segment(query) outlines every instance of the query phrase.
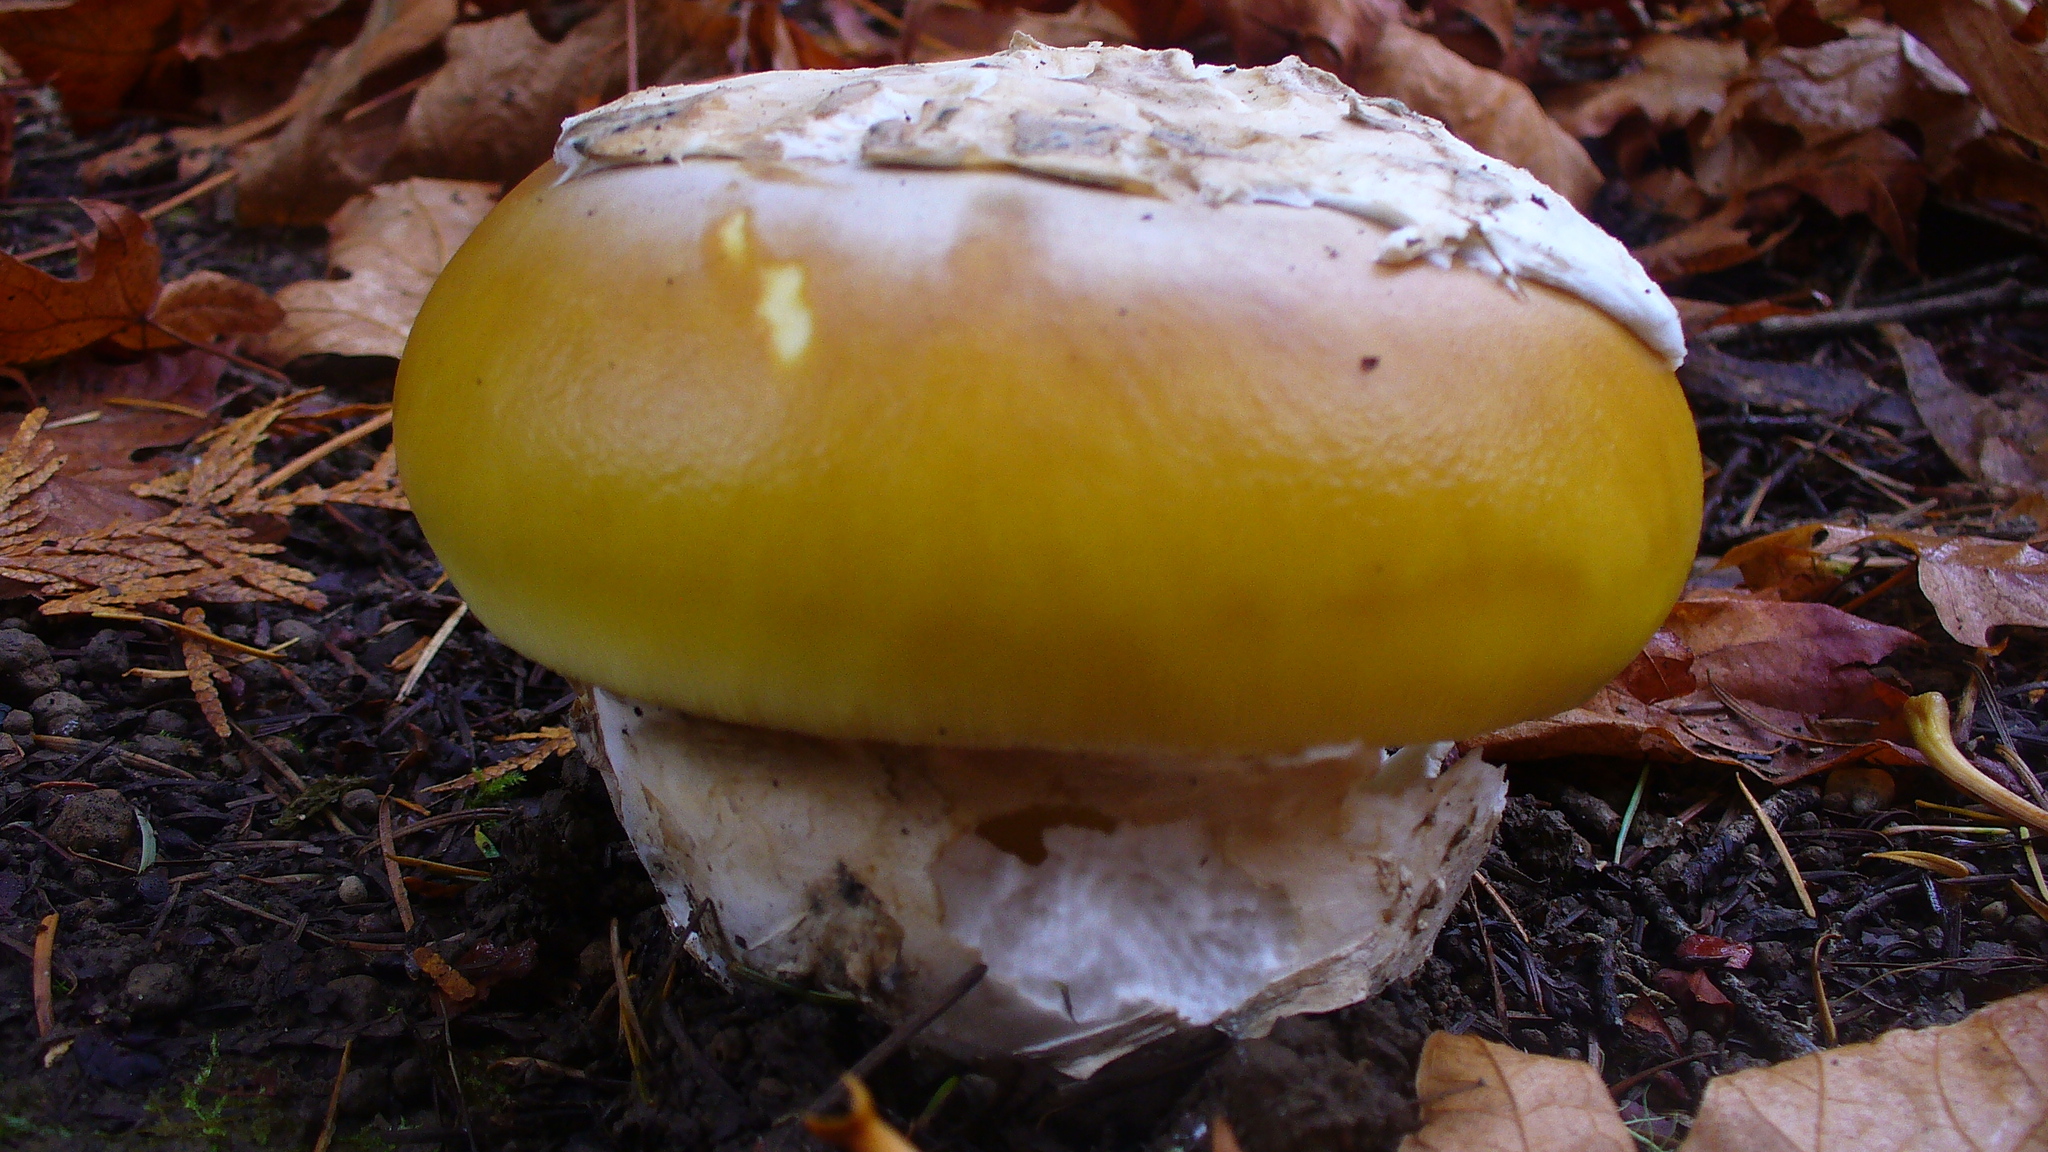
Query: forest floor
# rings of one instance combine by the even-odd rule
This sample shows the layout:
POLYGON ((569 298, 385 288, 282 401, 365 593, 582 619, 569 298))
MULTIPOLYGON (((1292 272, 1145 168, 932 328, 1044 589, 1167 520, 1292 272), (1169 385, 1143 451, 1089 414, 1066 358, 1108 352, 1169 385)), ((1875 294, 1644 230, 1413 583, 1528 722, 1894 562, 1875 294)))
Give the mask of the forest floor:
MULTIPOLYGON (((184 679, 128 676, 130 669, 177 667, 177 641, 153 625, 39 613, 30 598, 0 605, 0 727, 26 753, 0 772, 0 1147, 218 1149, 274 1147, 514 1149, 798 1147, 797 1114, 889 1030, 836 998, 753 984, 723 987, 682 954, 597 777, 571 752, 476 788, 431 791, 567 722, 570 687, 465 621, 404 700, 393 663, 438 630, 458 603, 408 514, 330 505, 291 518, 283 559, 316 574, 324 611, 273 603, 210 606, 220 636, 262 648, 296 638, 284 661, 240 664, 222 690, 234 734, 216 739, 184 679), (400 798, 397 854, 431 863, 402 882, 414 925, 407 931, 381 854, 379 796, 400 798), (54 913, 53 1034, 34 1039, 33 940, 54 913), (620 1041, 613 948, 628 965, 650 1049, 637 1071, 620 1041), (477 991, 454 999, 420 965, 425 945, 477 991)), ((1762 795, 1820 914, 1811 917, 1725 766, 1572 756, 1513 765, 1510 808, 1482 874, 1420 971, 1376 1000, 1237 1043, 1214 1036, 1133 1055, 1079 1084, 1019 1064, 961 1062, 912 1048, 871 1075, 881 1106, 927 1150, 1202 1148, 1212 1116, 1227 1115, 1246 1150, 1390 1149, 1414 1123, 1413 1062, 1431 1029, 1468 1032, 1597 1065, 1647 1146, 1672 1147, 1709 1076, 1801 1054, 1821 1040, 1821 987, 1840 1042, 1938 1023, 2048 979, 2048 926, 2011 887, 2030 867, 2015 841, 1937 833, 1910 843, 1879 829, 1940 821, 1913 801, 1966 802, 1925 771, 1814 777, 1762 795), (1903 845, 1967 860, 1975 873, 1956 880, 1863 853, 1903 845)), ((1985 501, 1919 423, 1892 347, 1862 330, 1724 345, 1748 361, 1868 374, 1885 396, 1843 411, 1718 400, 1699 374, 1687 376, 1711 477, 1702 554, 1806 521, 1868 522, 2028 541, 2040 527, 1985 501)), ((1685 284, 1687 296, 1736 303, 1818 286, 1881 303, 2007 279, 2048 284, 2048 242, 1934 201, 1922 212, 1922 267, 1875 258, 1866 224, 1806 228, 1764 260, 1685 284)), ((1850 578, 1833 599, 1924 639, 1884 665, 1899 686, 1975 699, 1973 735, 2041 757, 2048 648, 2028 632, 1983 655, 1948 638, 1926 602, 1876 569, 1850 578)), ((240 228, 218 195, 155 220, 169 278, 205 266, 271 289, 324 273, 320 231, 240 228)), ((24 122, 11 197, 0 201, 0 246, 18 252, 64 238, 79 161, 124 145, 148 122, 77 138, 48 116, 24 122)), ((1912 324, 1966 387, 2048 370, 2048 316, 1983 312, 1912 324)), ((369 374, 341 360, 295 364, 293 382, 230 366, 220 386, 234 415, 300 385, 354 404, 389 401, 389 361, 369 374)), ((360 473, 383 445, 382 433, 329 457, 314 478, 360 473)), ((313 430, 271 437, 257 458, 276 465, 320 441, 313 430)), ((114 183, 94 194, 139 204, 179 188, 114 183)), ((1601 221, 1628 237, 1619 207, 1601 221)))

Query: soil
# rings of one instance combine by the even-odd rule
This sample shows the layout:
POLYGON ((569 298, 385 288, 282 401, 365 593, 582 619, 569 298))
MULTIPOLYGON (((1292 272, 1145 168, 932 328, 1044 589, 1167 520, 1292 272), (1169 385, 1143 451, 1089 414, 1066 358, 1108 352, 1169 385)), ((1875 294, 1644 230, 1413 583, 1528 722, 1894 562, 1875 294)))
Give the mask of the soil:
MULTIPOLYGON (((436 628, 457 603, 409 516, 354 508, 300 514, 284 544, 331 601, 321 614, 270 604, 209 609, 225 636, 259 645, 299 637, 284 671, 250 663, 224 693, 243 733, 216 740, 182 681, 125 677, 128 668, 177 666, 162 633, 106 621, 38 616, 27 600, 0 605, 0 731, 68 737, 0 773, 0 1144, 25 1149, 311 1147, 333 1107, 335 1149, 725 1149, 801 1147, 795 1117, 889 1030, 833 997, 746 983, 723 987, 683 955, 594 775, 574 755, 459 799, 421 791, 497 756, 495 738, 564 722, 571 689, 478 629, 460 629, 405 702, 388 662, 436 628), (398 846, 402 854, 478 871, 410 891, 417 926, 403 930, 377 846, 377 795, 389 792, 447 814, 398 846), (54 1035, 36 1042, 28 955, 39 921, 58 913, 54 1035), (621 1039, 611 926, 648 1041, 637 1069, 621 1039), (485 992, 451 1010, 417 960, 422 945, 485 992), (143 822, 154 833, 156 864, 138 876, 143 822)), ((1817 1043, 1814 953, 1823 936, 1834 1023, 1844 1043, 1897 1027, 1945 1023, 2048 976, 2048 926, 2007 887, 2027 866, 2011 849, 1926 844, 1975 863, 1980 875, 1952 883, 1900 865, 1859 860, 1889 823, 1920 820, 1912 799, 1961 802, 1936 781, 1909 777, 1889 803, 1805 782, 1768 799, 1822 915, 1806 917, 1777 857, 1721 770, 1579 760, 1514 767, 1510 809, 1483 873, 1419 973, 1371 1003, 1283 1023, 1260 1041, 1203 1037, 1133 1054, 1081 1084, 1016 1063, 965 1064, 911 1047, 871 1076, 883 1112, 931 1150, 1201 1149, 1224 1116, 1248 1152, 1391 1149, 1416 1122, 1412 1069, 1426 1033, 1445 1028, 1596 1063, 1648 1144, 1671 1147, 1711 1075, 1799 1055, 1817 1043), (1612 860, 1623 812, 1640 792, 1625 851, 1612 860), (1697 935, 1747 943, 1743 950, 1679 945, 1697 935)), ((1759 412, 1695 397, 1706 456, 1716 465, 1703 551, 1802 521, 1898 511, 1882 492, 1796 443, 1834 429, 1838 448, 1929 498, 1947 526, 2023 540, 2037 527, 1982 504, 1913 418, 1882 428, 1874 405, 1847 419, 1759 412)), ((2042 251, 2042 242, 1933 202, 1922 218, 1923 267, 1882 256, 1858 274, 1861 226, 1810 223, 1762 262, 1683 286, 1687 295, 1733 302, 1857 280, 1867 298, 2042 251)), ((236 228, 228 196, 211 197, 156 221, 169 277, 208 267, 272 288, 324 272, 322 233, 236 228)), ((159 125, 135 121, 80 141, 45 110, 25 115, 12 198, 0 201, 0 244, 18 253, 78 227, 76 164, 159 125)), ((1991 316, 1918 326, 1966 383, 2048 365, 2048 327, 2037 317, 1991 316)), ((1988 661, 1977 735, 2001 720, 2025 757, 2048 750, 2039 706, 2048 649, 2024 635, 1988 661)), ((1893 663, 1900 682, 1957 695, 1974 673, 1915 593, 1898 589, 1859 609, 1930 641, 1893 663)), ((1902 397, 1896 360, 1868 333, 1735 349, 1757 360, 1854 365, 1902 397)), ((389 395, 390 363, 294 365, 294 378, 372 400, 389 395)), ((98 189, 136 204, 163 200, 175 185, 98 189)), ((367 467, 374 440, 333 461, 340 474, 367 467)), ((1633 240, 1649 225, 1614 211, 1603 221, 1633 240)), ((244 372, 251 405, 281 386, 244 372)), ((273 463, 312 444, 285 439, 264 448, 273 463)))

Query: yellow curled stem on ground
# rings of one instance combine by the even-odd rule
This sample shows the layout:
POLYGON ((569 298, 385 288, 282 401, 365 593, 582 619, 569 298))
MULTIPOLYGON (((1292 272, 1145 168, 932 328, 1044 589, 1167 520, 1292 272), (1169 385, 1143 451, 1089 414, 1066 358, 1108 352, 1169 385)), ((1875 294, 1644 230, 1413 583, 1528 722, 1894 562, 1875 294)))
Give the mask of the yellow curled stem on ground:
POLYGON ((447 267, 417 320, 399 375, 395 432, 403 480, 428 539, 480 619, 515 648, 566 675, 701 716, 822 735, 913 743, 1106 751, 1271 752, 1358 740, 1387 745, 1460 737, 1571 706, 1620 669, 1663 618, 1688 572, 1700 519, 1700 466, 1690 416, 1664 351, 1580 295, 1453 261, 1388 262, 1405 232, 1331 208, 1116 191, 1012 168, 780 163, 693 156, 565 174, 550 165, 509 194, 447 267))

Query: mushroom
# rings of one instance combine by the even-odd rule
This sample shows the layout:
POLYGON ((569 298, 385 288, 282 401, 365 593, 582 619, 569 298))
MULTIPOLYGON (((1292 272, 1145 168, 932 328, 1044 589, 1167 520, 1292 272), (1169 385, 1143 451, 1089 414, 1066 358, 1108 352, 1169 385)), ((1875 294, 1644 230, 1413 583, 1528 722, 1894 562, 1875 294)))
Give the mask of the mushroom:
POLYGON ((1279 1016, 1350 1004, 1416 968, 1480 860, 1504 801, 1503 773, 1452 742, 1573 705, 1622 668, 1664 617, 1688 573, 1702 508, 1698 444, 1672 370, 1684 351, 1675 312, 1626 251, 1526 173, 1480 154, 1395 102, 1363 98, 1297 59, 1253 70, 1198 66, 1184 52, 1021 43, 988 58, 858 71, 773 72, 638 93, 567 122, 554 161, 510 193, 449 264, 417 319, 400 371, 395 426, 401 473, 425 533, 477 615, 513 648, 585 685, 580 733, 687 946, 715 970, 841 990, 897 1020, 926 1008, 978 961, 989 974, 926 1038, 957 1053, 1025 1053, 1078 1076, 1155 1037, 1199 1026, 1258 1036, 1279 1016))

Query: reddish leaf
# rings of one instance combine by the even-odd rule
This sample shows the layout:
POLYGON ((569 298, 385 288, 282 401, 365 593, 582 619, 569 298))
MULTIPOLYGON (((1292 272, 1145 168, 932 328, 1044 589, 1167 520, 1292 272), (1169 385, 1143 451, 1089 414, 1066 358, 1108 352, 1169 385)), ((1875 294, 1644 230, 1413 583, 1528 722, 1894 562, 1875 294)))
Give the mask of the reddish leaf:
POLYGON ((1675 954, 1680 960, 1703 966, 1711 965, 1740 970, 1747 967, 1753 956, 1754 949, 1750 944, 1716 936, 1696 934, 1687 938, 1679 944, 1675 954))
POLYGON ((87 130, 102 125, 122 104, 123 99, 148 72, 181 5, 181 0, 76 0, 65 7, 0 13, 0 46, 19 63, 30 79, 53 84, 74 122, 87 130))
POLYGON ((1675 607, 1668 625, 1696 655, 1692 672, 1712 689, 1742 701, 1808 716, 1877 718, 1892 715, 1897 709, 1868 668, 1920 639, 1910 632, 1869 621, 1827 605, 1742 597, 1684 601, 1675 607))
POLYGON ((79 277, 67 281, 0 253, 0 364, 20 364, 54 358, 140 325, 158 298, 159 254, 146 221, 128 207, 101 201, 86 200, 77 202, 95 225, 96 233, 79 241, 79 277))

